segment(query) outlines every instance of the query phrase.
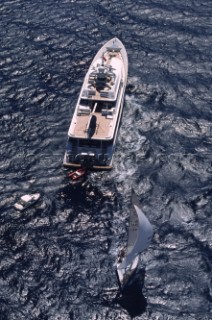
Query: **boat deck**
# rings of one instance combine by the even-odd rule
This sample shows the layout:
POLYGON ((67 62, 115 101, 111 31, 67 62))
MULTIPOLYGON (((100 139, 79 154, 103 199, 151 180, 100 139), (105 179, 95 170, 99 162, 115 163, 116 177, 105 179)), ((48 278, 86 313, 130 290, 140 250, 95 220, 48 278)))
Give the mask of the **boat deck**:
MULTIPOLYGON (((92 133, 91 134, 93 139, 107 139, 111 138, 113 123, 114 119, 114 115, 101 115, 103 114, 99 112, 95 112, 93 113, 92 114, 95 118, 96 116, 96 124, 94 129, 92 133)), ((73 136, 81 138, 87 138, 88 136, 88 126, 91 115, 91 114, 81 114, 83 115, 78 115, 75 119, 75 125, 72 134, 73 136)))
POLYGON ((112 169, 112 163, 114 148, 116 142, 117 134, 122 112, 124 100, 124 94, 126 86, 128 69, 128 62, 127 53, 125 48, 119 39, 113 38, 102 46, 95 56, 87 73, 86 73, 68 133, 68 141, 63 163, 65 167, 79 168, 83 166, 87 166, 95 170, 108 170, 112 169))
POLYGON ((126 81, 127 61, 125 50, 122 44, 115 39, 107 43, 105 47, 102 47, 95 57, 85 77, 72 121, 68 133, 69 137, 80 139, 111 140, 114 136, 123 104, 123 99, 122 99, 125 88, 126 81))

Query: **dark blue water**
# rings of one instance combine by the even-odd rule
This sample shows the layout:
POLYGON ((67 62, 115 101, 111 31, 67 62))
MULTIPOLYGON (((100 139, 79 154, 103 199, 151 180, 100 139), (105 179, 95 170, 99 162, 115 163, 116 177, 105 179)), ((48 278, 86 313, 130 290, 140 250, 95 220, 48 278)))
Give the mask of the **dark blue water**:
POLYGON ((0 154, 0 320, 85 320, 123 319, 162 320, 212 320, 212 314, 212 221, 211 217, 212 171, 212 93, 211 89, 212 61, 211 47, 212 39, 212 2, 208 0, 178 1, 157 0, 144 1, 50 0, 2 0, 0 6, 0 154), (68 129, 85 72, 98 49, 107 41, 116 36, 125 44, 129 58, 129 76, 123 114, 114 161, 114 169, 108 173, 91 173, 87 187, 74 190, 68 183, 62 164, 68 129), (118 289, 115 272, 115 261, 118 250, 126 240, 130 192, 132 186, 138 195, 144 211, 154 226, 154 238, 147 252, 142 255, 140 283, 143 287, 139 298, 134 290, 121 300, 115 300, 118 289), (16 212, 13 205, 17 198, 26 192, 42 192, 42 200, 34 207, 23 213, 16 212))

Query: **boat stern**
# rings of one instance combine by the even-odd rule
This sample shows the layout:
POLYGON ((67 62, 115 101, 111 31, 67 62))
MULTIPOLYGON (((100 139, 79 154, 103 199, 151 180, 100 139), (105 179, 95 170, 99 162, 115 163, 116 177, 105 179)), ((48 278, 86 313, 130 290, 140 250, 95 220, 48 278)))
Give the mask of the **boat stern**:
POLYGON ((81 168, 86 168, 90 170, 111 170, 112 168, 112 161, 113 160, 109 161, 107 155, 103 155, 101 154, 97 157, 96 154, 92 152, 83 152, 75 155, 71 154, 66 151, 64 156, 63 165, 66 168, 74 168, 72 169, 81 168))

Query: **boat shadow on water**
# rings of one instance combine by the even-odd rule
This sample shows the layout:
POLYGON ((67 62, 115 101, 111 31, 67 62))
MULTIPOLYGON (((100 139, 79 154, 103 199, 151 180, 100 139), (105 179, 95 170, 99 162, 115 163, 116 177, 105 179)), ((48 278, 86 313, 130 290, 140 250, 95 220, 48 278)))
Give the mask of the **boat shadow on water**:
POLYGON ((146 299, 143 294, 142 289, 144 284, 145 274, 145 269, 141 269, 136 273, 131 282, 128 286, 121 291, 118 292, 115 301, 117 303, 124 309, 128 312, 131 318, 137 317, 146 311, 147 303, 146 299))
POLYGON ((105 289, 99 296, 100 304, 116 310, 120 309, 120 307, 126 311, 132 319, 143 314, 146 310, 147 306, 147 301, 143 294, 142 290, 144 285, 145 275, 145 269, 143 268, 136 272, 136 273, 128 284, 124 289, 119 289, 117 293, 117 287, 105 289), (114 298, 114 294, 116 294, 115 296, 114 298))

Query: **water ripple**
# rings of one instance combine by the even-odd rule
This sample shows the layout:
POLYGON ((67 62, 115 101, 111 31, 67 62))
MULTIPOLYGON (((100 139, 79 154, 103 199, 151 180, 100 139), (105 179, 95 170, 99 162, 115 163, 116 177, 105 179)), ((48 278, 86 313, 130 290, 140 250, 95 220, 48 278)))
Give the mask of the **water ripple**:
POLYGON ((68 320, 73 319, 129 319, 136 314, 138 319, 211 320, 212 283, 211 278, 212 237, 210 225, 211 204, 211 100, 211 4, 205 0, 181 3, 174 1, 171 6, 167 1, 138 1, 126 0, 122 3, 115 0, 98 2, 94 0, 35 1, 7 0, 0 4, 1 19, 0 24, 1 47, 0 58, 0 121, 1 125, 0 178, 0 275, 1 290, 0 299, 0 318, 5 320, 22 319, 68 320), (69 185, 62 164, 68 129, 83 78, 92 58, 100 46, 113 36, 119 37, 126 46, 129 57, 129 75, 123 115, 114 160, 114 169, 108 173, 93 173, 89 175, 89 184, 83 188, 74 189, 69 185), (143 279, 143 296, 139 296, 137 306, 131 299, 115 300, 118 288, 115 272, 115 261, 118 249, 126 241, 129 209, 129 197, 132 186, 137 193, 145 211, 154 227, 154 238, 148 251, 142 255, 141 265, 146 273, 143 279), (43 197, 37 205, 23 213, 16 212, 12 205, 23 193, 40 191, 43 197))

